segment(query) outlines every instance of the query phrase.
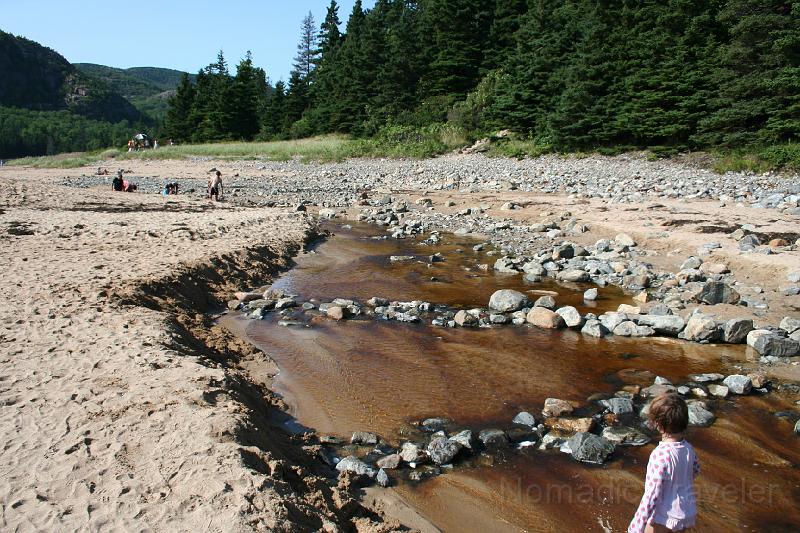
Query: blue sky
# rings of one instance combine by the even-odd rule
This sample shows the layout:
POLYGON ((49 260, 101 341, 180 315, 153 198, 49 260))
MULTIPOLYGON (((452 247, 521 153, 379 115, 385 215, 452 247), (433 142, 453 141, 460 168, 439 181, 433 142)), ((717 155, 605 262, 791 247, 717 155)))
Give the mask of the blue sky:
MULTIPOLYGON (((116 2, 91 0, 0 0, 0 29, 16 35, 21 35, 56 50, 70 61, 102 64, 122 68, 138 66, 157 66, 195 72, 215 60, 217 51, 222 49, 232 70, 248 49, 252 51, 255 64, 265 69, 269 78, 274 82, 281 78, 287 80, 300 35, 300 25, 304 16, 311 10, 318 25, 323 20, 330 0, 287 1, 265 0, 223 0, 215 2, 207 0, 120 0, 116 2)), ((338 0, 340 17, 344 27, 355 0, 338 0)), ((375 0, 361 0, 365 8, 373 7, 375 0)))

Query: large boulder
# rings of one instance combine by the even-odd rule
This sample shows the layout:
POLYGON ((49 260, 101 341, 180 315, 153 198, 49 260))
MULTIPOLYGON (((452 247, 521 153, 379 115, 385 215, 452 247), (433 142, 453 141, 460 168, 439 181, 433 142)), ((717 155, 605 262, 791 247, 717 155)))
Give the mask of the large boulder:
POLYGON ((560 272, 556 275, 556 279, 560 281, 571 282, 585 282, 589 281, 590 277, 588 273, 582 270, 576 269, 571 269, 560 272))
POLYGON ((402 460, 408 463, 416 463, 421 461, 425 459, 426 457, 422 450, 420 446, 414 443, 406 442, 401 447, 399 454, 401 456, 402 460))
POLYGON ((336 466, 336 470, 339 472, 352 472, 358 475, 366 476, 370 478, 374 478, 376 474, 376 470, 365 463, 356 457, 351 455, 342 459, 336 466))
POLYGON ((755 329, 751 319, 737 318, 732 318, 723 323, 722 328, 722 341, 726 343, 739 344, 745 342, 748 334, 755 329))
POLYGON ((437 436, 431 440, 426 449, 429 456, 434 463, 438 465, 446 464, 451 462, 461 449, 461 445, 454 441, 450 440, 443 436, 437 436))
POLYGON ((636 324, 632 321, 626 320, 617 325, 613 330, 613 335, 632 337, 647 337, 655 334, 655 330, 648 326, 641 326, 636 324))
POLYGON ((615 445, 628 446, 641 446, 650 442, 650 438, 644 433, 636 429, 624 426, 608 426, 603 429, 601 436, 608 441, 615 445))
POLYGON ((585 324, 581 330, 581 333, 592 337, 601 338, 605 336, 609 333, 607 329, 602 324, 599 320, 595 319, 587 320, 585 324))
POLYGON ((583 319, 580 314, 575 307, 571 306, 564 306, 556 310, 556 312, 563 320, 566 326, 572 328, 576 328, 582 326, 583 322, 583 319))
POLYGON ((518 311, 528 304, 528 299, 526 295, 518 291, 507 289, 503 289, 494 292, 490 297, 489 306, 492 309, 502 313, 518 311))
POLYGON ((784 330, 790 335, 796 331, 800 330, 800 319, 796 318, 789 317, 785 317, 780 321, 779 327, 784 330))
POLYGON ((614 450, 614 444, 604 438, 591 433, 583 432, 579 432, 564 444, 570 451, 572 457, 578 461, 593 464, 603 464, 607 458, 614 450))
POLYGON ((614 397, 609 399, 600 401, 599 403, 608 410, 613 413, 619 415, 626 414, 634 412, 634 406, 632 401, 628 398, 614 397))
POLYGON ((759 354, 764 356, 785 357, 791 357, 800 354, 800 342, 791 338, 783 337, 774 332, 767 330, 753 330, 747 336, 747 344, 755 349, 759 354))
POLYGON ((479 433, 478 438, 483 445, 488 447, 493 446, 500 446, 508 443, 508 438, 505 432, 499 429, 490 428, 482 430, 479 433))
POLYGON ((657 333, 661 335, 672 336, 677 336, 684 328, 686 324, 682 317, 675 315, 640 315, 637 322, 641 326, 649 326, 657 333))
POLYGON ((752 382, 750 377, 743 375, 729 375, 723 381, 724 385, 729 389, 729 391, 735 394, 740 395, 748 394, 752 388, 752 382))
POLYGON ((700 342, 712 342, 718 340, 719 336, 719 326, 714 318, 711 316, 699 313, 695 313, 689 319, 683 331, 679 334, 679 338, 691 341, 700 342))
POLYGON ((618 245, 631 247, 636 246, 636 242, 629 234, 621 233, 616 236, 614 240, 618 245))
POLYGON ((537 299, 534 303, 534 307, 543 307, 549 309, 555 309, 556 303, 555 299, 552 296, 546 295, 537 299))
POLYGON ((548 417, 557 417, 570 414, 572 413, 575 407, 573 403, 566 400, 554 398, 545 398, 544 405, 542 412, 543 416, 548 417))
POLYGON ((595 419, 586 417, 582 418, 576 418, 559 417, 555 418, 545 418, 544 425, 550 429, 555 430, 563 434, 570 435, 581 432, 591 432, 595 425, 595 419))
POLYGON ((522 411, 513 418, 512 423, 532 427, 536 427, 536 421, 534 415, 526 411, 522 411))
POLYGON ((526 318, 528 322, 540 328, 547 329, 556 329, 563 328, 565 325, 563 318, 555 312, 543 307, 534 307, 528 314, 526 318))
POLYGON ((709 281, 704 284, 702 288, 694 297, 699 301, 710 305, 723 303, 726 304, 735 304, 739 302, 740 296, 738 292, 725 283, 716 281, 709 281))
POLYGON ((455 315, 453 319, 457 325, 464 327, 469 327, 478 325, 478 318, 464 310, 459 310, 455 315))
POLYGON ((708 427, 715 421, 715 415, 708 410, 705 403, 700 401, 690 401, 687 402, 689 422, 689 426, 708 427))

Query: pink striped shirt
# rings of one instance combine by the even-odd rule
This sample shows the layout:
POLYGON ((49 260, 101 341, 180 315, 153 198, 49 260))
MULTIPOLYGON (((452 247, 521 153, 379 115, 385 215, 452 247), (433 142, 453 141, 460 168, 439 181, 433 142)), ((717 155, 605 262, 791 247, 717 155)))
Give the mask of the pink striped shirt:
POLYGON ((699 464, 693 448, 686 440, 678 442, 661 442, 650 455, 645 482, 645 491, 638 509, 628 529, 629 533, 643 533, 646 525, 652 523, 663 525, 672 530, 678 531, 694 526, 697 512, 693 483, 700 470, 699 464))

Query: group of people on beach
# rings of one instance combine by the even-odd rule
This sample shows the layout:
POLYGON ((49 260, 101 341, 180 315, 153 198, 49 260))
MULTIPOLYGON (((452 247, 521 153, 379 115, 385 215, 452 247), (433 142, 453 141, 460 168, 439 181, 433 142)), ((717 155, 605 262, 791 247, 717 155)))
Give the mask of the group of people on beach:
MULTIPOLYGON (((221 201, 223 194, 223 182, 220 171, 215 168, 208 172, 212 173, 208 180, 207 187, 206 198, 217 201, 221 201)), ((137 185, 132 183, 124 178, 124 172, 121 168, 116 174, 112 181, 112 190, 119 192, 132 192, 137 190, 137 185)), ((179 194, 179 183, 176 181, 165 184, 161 192, 163 196, 175 195, 179 194)), ((98 168, 98 175, 108 175, 107 169, 102 168, 98 168)))

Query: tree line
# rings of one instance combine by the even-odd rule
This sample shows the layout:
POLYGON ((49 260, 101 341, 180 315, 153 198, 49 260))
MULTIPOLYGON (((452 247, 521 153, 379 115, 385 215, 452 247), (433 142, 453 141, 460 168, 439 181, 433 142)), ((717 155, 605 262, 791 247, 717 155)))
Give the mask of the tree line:
POLYGON ((357 0, 343 27, 336 0, 332 0, 318 28, 311 13, 303 20, 297 56, 288 82, 269 83, 264 70, 254 67, 249 53, 230 75, 222 55, 199 73, 195 84, 184 78, 171 102, 164 128, 166 135, 180 141, 275 139, 338 132, 370 137, 391 126, 419 127, 447 122, 475 135, 505 127, 556 149, 580 149, 612 146, 731 147, 796 142, 800 131, 800 3, 787 0, 618 0, 379 0, 368 10, 357 0))

